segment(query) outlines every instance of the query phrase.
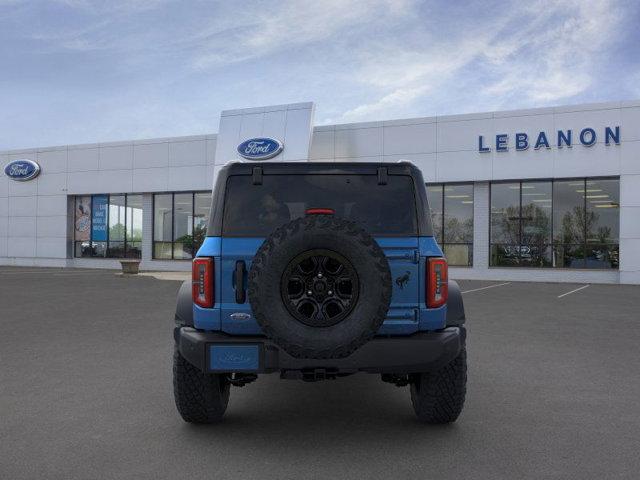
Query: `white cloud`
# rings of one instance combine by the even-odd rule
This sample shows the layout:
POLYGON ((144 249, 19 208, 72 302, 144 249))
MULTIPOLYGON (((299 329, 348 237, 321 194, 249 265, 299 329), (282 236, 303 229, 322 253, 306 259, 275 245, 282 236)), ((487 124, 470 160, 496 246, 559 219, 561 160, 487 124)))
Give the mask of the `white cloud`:
POLYGON ((305 2, 303 9, 300 2, 295 0, 277 2, 272 9, 247 9, 246 13, 233 16, 233 24, 215 22, 208 28, 203 29, 195 35, 194 42, 200 48, 192 62, 196 68, 205 69, 243 61, 249 59, 262 57, 279 51, 326 40, 339 41, 341 31, 360 26, 373 27, 374 23, 399 18, 406 14, 412 3, 407 0, 358 0, 347 2, 343 0, 324 0, 320 2, 305 2))
POLYGON ((477 85, 477 101, 483 105, 509 102, 517 94, 522 101, 540 105, 562 101, 585 92, 593 82, 594 70, 597 55, 616 38, 616 29, 622 19, 609 0, 587 2, 574 0, 561 3, 540 1, 503 10, 508 12, 492 20, 491 26, 483 26, 481 19, 460 29, 458 34, 445 39, 426 37, 420 48, 408 50, 402 42, 390 42, 381 49, 378 45, 361 55, 363 63, 351 78, 370 88, 371 92, 366 101, 344 112, 339 121, 355 121, 369 119, 375 115, 401 115, 407 106, 422 98, 443 96, 457 84, 469 82, 477 85))
POLYGON ((592 83, 595 58, 602 49, 615 38, 615 29, 621 18, 607 1, 583 2, 574 1, 564 3, 560 6, 542 2, 536 4, 532 12, 541 12, 532 24, 527 25, 514 37, 501 40, 498 44, 500 48, 507 44, 513 45, 510 53, 499 58, 488 56, 494 63, 497 72, 501 78, 484 89, 484 94, 507 96, 516 92, 522 92, 532 101, 538 103, 547 103, 560 101, 579 94, 588 89, 592 83), (554 23, 555 17, 563 20, 554 23))
POLYGON ((640 70, 636 70, 633 74, 630 75, 628 79, 627 84, 628 89, 632 92, 634 99, 640 99, 640 70))
POLYGON ((55 0, 51 3, 56 3, 69 8, 81 10, 89 13, 100 14, 107 14, 116 12, 121 13, 128 13, 146 11, 156 8, 168 2, 170 0, 110 0, 107 2, 98 2, 90 0, 55 0))
POLYGON ((370 118, 375 115, 379 115, 385 112, 391 111, 396 108, 407 105, 421 96, 429 89, 426 85, 422 87, 408 88, 401 88, 397 89, 378 100, 372 103, 368 103, 360 105, 353 109, 345 111, 340 118, 341 121, 354 121, 363 118, 370 118))
POLYGON ((418 52, 397 51, 390 47, 378 49, 376 59, 366 62, 354 75, 363 83, 377 91, 383 92, 380 97, 351 109, 342 114, 340 121, 356 121, 378 115, 393 116, 401 114, 403 108, 425 95, 433 94, 481 52, 486 40, 478 38, 473 41, 463 39, 458 42, 444 41, 418 52))
POLYGON ((316 100, 318 121, 343 122, 529 107, 570 102, 640 97, 638 73, 633 19, 639 11, 633 2, 622 5, 608 1, 526 2, 502 0, 488 4, 451 2, 446 0, 330 0, 306 3, 299 0, 230 2, 178 2, 166 0, 95 2, 87 0, 60 0, 45 3, 0 1, 3 44, 0 60, 13 67, 5 70, 0 98, 8 113, 0 124, 11 146, 81 142, 145 136, 163 136, 215 130, 215 118, 221 109, 248 105, 316 100), (45 128, 35 137, 32 118, 38 118, 43 125, 58 125, 60 130, 45 128), (612 45, 618 49, 607 56, 612 45))

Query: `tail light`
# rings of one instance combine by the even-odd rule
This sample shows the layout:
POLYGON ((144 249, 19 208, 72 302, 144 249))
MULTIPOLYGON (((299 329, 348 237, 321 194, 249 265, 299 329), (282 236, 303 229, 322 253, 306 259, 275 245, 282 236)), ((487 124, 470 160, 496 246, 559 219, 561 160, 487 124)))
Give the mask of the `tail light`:
POLYGON ((214 265, 213 258, 194 258, 192 266, 192 299, 195 304, 204 308, 211 308, 214 304, 214 265))
POLYGON ((426 276, 426 302, 428 308, 439 308, 447 302, 448 294, 448 266, 445 258, 428 258, 426 268, 427 269, 426 276))

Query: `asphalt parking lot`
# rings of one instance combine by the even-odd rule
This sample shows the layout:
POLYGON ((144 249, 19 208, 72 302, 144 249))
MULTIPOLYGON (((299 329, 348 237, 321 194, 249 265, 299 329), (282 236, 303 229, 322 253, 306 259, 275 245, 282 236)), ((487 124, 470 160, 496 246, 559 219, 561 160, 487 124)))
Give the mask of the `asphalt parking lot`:
POLYGON ((462 281, 468 320, 469 381, 466 408, 455 425, 440 427, 419 425, 412 412, 408 390, 380 382, 377 376, 363 374, 331 381, 310 384, 267 376, 241 389, 233 388, 225 422, 214 426, 194 426, 183 423, 174 408, 171 383, 172 315, 179 282, 145 277, 121 277, 109 271, 68 270, 0 267, 0 479, 217 478, 244 479, 365 478, 600 479, 637 478, 640 474, 640 286, 514 283, 462 281))

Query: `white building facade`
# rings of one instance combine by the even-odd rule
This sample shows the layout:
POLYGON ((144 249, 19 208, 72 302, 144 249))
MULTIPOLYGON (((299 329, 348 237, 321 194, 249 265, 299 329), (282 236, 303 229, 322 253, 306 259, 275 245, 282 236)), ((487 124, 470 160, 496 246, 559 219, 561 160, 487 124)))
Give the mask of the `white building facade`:
POLYGON ((250 138, 268 138, 280 141, 284 150, 267 161, 392 162, 407 160, 421 168, 427 185, 436 234, 446 253, 453 278, 620 283, 640 284, 640 100, 610 103, 347 124, 313 126, 314 103, 306 103, 223 111, 218 134, 29 149, 0 152, 0 265, 119 268, 118 258, 142 258, 142 270, 186 270, 205 233, 212 187, 217 171, 229 161, 241 159, 236 147, 250 138), (24 180, 24 162, 39 166, 40 174, 29 180, 24 180))

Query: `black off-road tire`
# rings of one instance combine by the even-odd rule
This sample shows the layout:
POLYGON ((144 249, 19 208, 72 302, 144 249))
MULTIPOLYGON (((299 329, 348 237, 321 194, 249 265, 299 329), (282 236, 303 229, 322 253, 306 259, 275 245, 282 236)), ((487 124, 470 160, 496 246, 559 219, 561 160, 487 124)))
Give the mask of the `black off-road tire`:
POLYGON ((442 424, 454 422, 461 413, 465 401, 467 374, 466 349, 464 343, 459 354, 454 360, 438 371, 411 375, 411 399, 414 410, 420 421, 431 424, 442 424))
POLYGON ((386 318, 392 295, 391 273, 385 254, 374 239, 354 222, 328 215, 309 215, 294 220, 275 230, 263 243, 253 259, 248 279, 248 296, 254 316, 266 335, 291 355, 298 358, 315 358, 320 359, 346 357, 374 336, 386 318), (285 304, 281 290, 283 274, 292 260, 300 254, 315 250, 323 250, 337 253, 349 262, 357 274, 358 296, 353 308, 343 319, 333 325, 319 326, 306 324, 295 318, 285 304))
POLYGON ((206 424, 219 422, 222 418, 228 405, 230 385, 225 376, 217 374, 205 374, 188 362, 179 352, 176 347, 173 358, 173 377, 174 395, 176 406, 183 420, 190 423, 206 424))

